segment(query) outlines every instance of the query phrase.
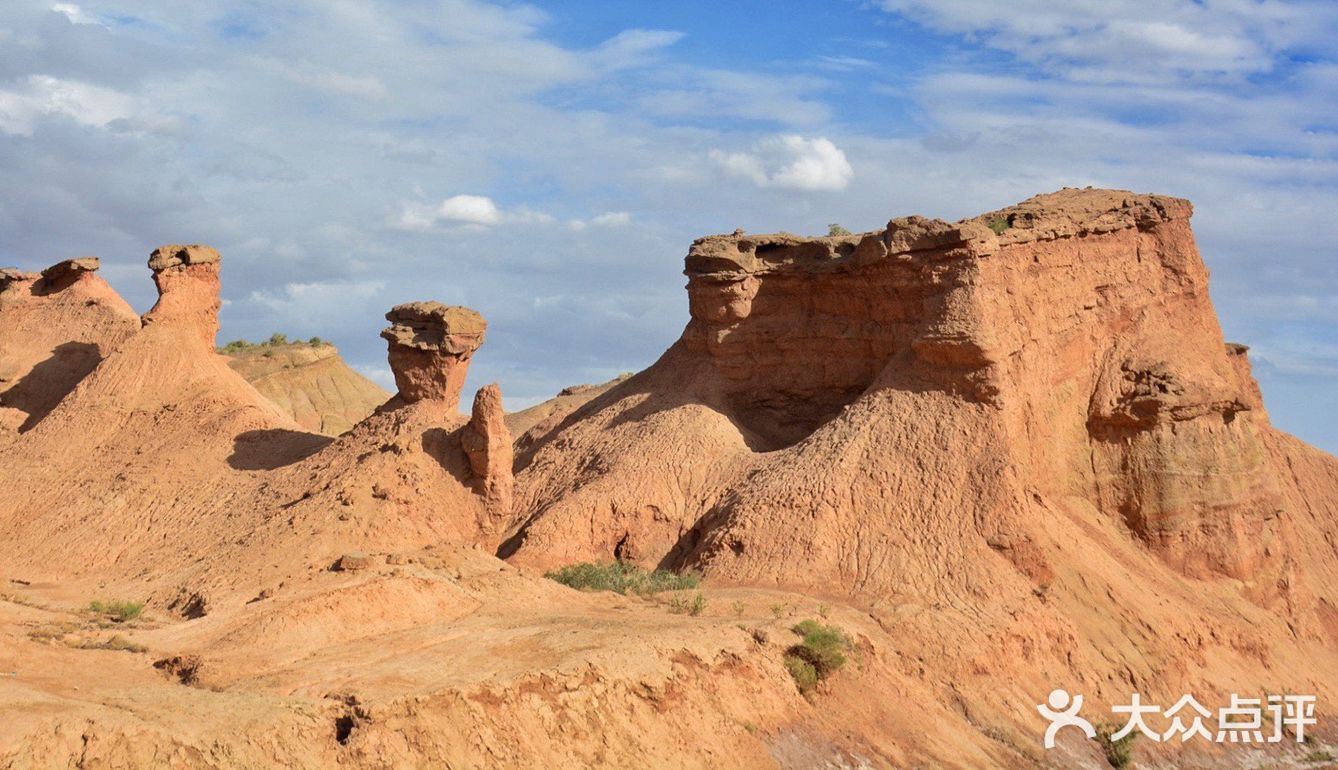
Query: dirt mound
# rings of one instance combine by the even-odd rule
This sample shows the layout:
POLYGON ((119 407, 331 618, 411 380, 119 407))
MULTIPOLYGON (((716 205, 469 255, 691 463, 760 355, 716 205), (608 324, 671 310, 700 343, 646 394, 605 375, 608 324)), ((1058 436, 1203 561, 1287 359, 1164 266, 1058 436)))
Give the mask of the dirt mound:
POLYGON ((259 392, 273 402, 304 429, 332 436, 341 434, 369 415, 389 398, 390 394, 348 366, 339 355, 335 347, 327 343, 311 344, 301 342, 284 345, 264 344, 224 351, 229 357, 229 365, 240 374, 259 392))

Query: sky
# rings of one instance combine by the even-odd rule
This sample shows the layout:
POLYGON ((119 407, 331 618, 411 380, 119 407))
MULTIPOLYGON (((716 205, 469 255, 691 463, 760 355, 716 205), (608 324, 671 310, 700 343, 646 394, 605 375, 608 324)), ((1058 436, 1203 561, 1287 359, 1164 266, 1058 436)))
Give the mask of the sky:
POLYGON ((1213 276, 1212 294, 1228 339, 1248 344, 1273 422, 1315 444, 1338 453, 1338 114, 1338 3, 1264 0, 1164 0, 1153 6, 1141 0, 830 0, 826 2, 489 3, 470 0, 296 0, 286 3, 93 0, 78 3, 7 0, 0 9, 0 264, 36 269, 73 255, 101 256, 104 276, 141 312, 155 299, 145 259, 157 244, 209 243, 223 254, 222 341, 284 334, 331 339, 355 368, 391 388, 380 329, 392 304, 429 299, 476 308, 491 324, 466 388, 498 380, 510 409, 538 402, 567 386, 644 368, 678 337, 688 316, 681 261, 694 237, 736 229, 823 234, 833 221, 855 231, 881 228, 893 216, 967 217, 1065 186, 1115 187, 1191 198, 1198 242, 1213 276))

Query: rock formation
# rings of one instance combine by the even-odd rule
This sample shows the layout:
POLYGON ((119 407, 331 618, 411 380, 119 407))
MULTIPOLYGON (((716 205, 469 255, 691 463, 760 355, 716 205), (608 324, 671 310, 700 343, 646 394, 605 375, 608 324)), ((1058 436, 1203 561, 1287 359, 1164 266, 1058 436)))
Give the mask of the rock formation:
POLYGON ((483 343, 487 322, 476 312, 465 307, 448 306, 435 302, 415 302, 396 306, 385 315, 392 325, 380 334, 388 343, 388 355, 401 400, 410 403, 426 399, 442 401, 452 410, 457 406, 469 363, 475 350, 483 343))
POLYGON ((145 325, 163 321, 187 323, 195 327, 201 339, 212 348, 218 331, 218 312, 220 305, 219 253, 212 248, 200 245, 164 245, 152 252, 148 261, 159 295, 157 303, 142 319, 145 325))
MULTIPOLYGON (((939 536, 986 544, 1001 533, 1022 533, 1060 507, 1085 508, 1117 519, 1185 574, 1261 579, 1284 568, 1279 494, 1260 437, 1267 424, 1240 349, 1226 347, 1209 303, 1206 272, 1194 246, 1186 200, 1102 190, 1067 190, 954 224, 912 216, 893 220, 880 233, 808 239, 791 236, 713 236, 694 242, 686 261, 691 323, 658 365, 598 400, 606 409, 553 435, 562 457, 538 447, 522 476, 524 502, 534 513, 508 547, 536 539, 533 558, 545 563, 552 543, 562 543, 557 559, 608 557, 629 545, 645 564, 669 562, 740 580, 809 583, 873 595, 917 580, 908 573, 939 536), (663 484, 638 456, 657 444, 660 456, 687 453, 721 473, 679 473, 677 483, 663 484), (623 440, 606 435, 628 409, 642 429, 623 440), (613 512, 589 517, 599 498, 613 501, 613 512), (849 540, 854 530, 870 530, 868 538, 849 540)), ((1012 548, 1008 555, 1034 572, 1045 568, 1012 548)), ((972 570, 964 565, 935 565, 965 580, 972 570)))
MULTIPOLYGON (((302 430, 203 344, 215 326, 217 265, 203 249, 166 248, 155 266, 163 296, 142 328, 92 272, 66 266, 50 279, 0 271, 0 349, 40 363, 58 336, 92 322, 108 345, 40 420, 0 441, 0 673, 0 767, 188 765, 212 768, 392 766, 779 768, 844 767, 1044 768, 1105 766, 1099 743, 1068 734, 1053 752, 1042 751, 1036 707, 1055 686, 1085 695, 1084 715, 1097 718, 1136 693, 1165 708, 1188 692, 1213 709, 1234 693, 1317 694, 1321 708, 1316 746, 1336 738, 1321 710, 1338 692, 1338 460, 1271 428, 1243 346, 1222 341, 1182 200, 1112 191, 1066 190, 959 223, 904 217, 873 233, 813 239, 738 234, 700 239, 687 256, 690 318, 681 338, 650 368, 595 394, 569 394, 516 444, 513 504, 507 506, 508 436, 497 387, 481 389, 467 418, 457 405, 465 368, 485 329, 474 312, 427 303, 392 309, 386 337, 401 394, 334 439, 302 430), (570 591, 533 569, 608 558, 704 573, 694 615, 663 599, 570 591), (851 664, 802 695, 785 667, 800 621, 820 618, 849 635, 851 664), (147 601, 144 620, 107 629, 88 604, 113 597, 147 601)), ((1231 752, 1213 743, 1143 741, 1137 761, 1159 766, 1246 766, 1298 756, 1294 744, 1231 752)))
POLYGON ((513 492, 512 466, 513 462, 512 437, 506 425, 500 388, 495 382, 479 390, 474 399, 471 419, 461 434, 462 446, 468 457, 477 487, 495 521, 502 522, 511 512, 513 492))

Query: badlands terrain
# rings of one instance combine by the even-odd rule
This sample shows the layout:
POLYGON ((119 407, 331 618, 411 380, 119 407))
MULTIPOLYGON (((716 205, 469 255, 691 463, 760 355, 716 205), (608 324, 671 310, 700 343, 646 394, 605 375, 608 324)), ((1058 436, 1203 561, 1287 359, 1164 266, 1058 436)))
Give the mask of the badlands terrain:
POLYGON ((1338 460, 1271 427, 1244 346, 1223 340, 1184 199, 1071 188, 956 223, 902 216, 878 232, 817 238, 739 233, 700 238, 686 254, 688 323, 680 339, 649 369, 507 416, 498 385, 460 393, 472 357, 488 355, 486 319, 469 309, 422 301, 389 308, 384 337, 398 392, 387 395, 346 368, 330 346, 301 344, 230 356, 217 352, 221 255, 204 245, 160 246, 148 260, 160 299, 141 317, 101 279, 93 257, 0 277, 0 768, 1108 768, 1104 746, 1068 729, 1048 752, 1037 707, 1055 687, 1082 694, 1093 722, 1135 692, 1164 705, 1189 692, 1214 707, 1238 692, 1316 694, 1319 721, 1306 744, 1134 743, 1134 767, 1313 767, 1337 738, 1329 706, 1338 698, 1338 460), (701 576, 700 587, 644 595, 575 590, 544 575, 572 564, 613 562, 701 576), (847 664, 801 689, 788 656, 803 620, 833 627, 848 640, 847 664))

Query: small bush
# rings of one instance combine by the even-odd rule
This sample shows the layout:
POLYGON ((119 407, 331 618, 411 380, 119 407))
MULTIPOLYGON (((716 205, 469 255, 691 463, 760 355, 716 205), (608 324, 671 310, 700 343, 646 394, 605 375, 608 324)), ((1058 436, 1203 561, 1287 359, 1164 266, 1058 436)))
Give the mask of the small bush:
POLYGON ((786 650, 784 662, 802 692, 808 692, 819 682, 841 668, 846 662, 846 652, 852 647, 849 639, 840 629, 809 619, 801 622, 792 628, 793 632, 801 636, 801 642, 786 650))
POLYGON ((1007 218, 1001 215, 997 215, 990 218, 986 223, 989 228, 997 235, 1001 235, 1010 228, 1011 224, 1007 218))
POLYGON ((1330 752, 1322 750, 1316 750, 1311 752, 1304 757, 1304 761, 1308 763, 1331 762, 1335 760, 1335 756, 1330 752))
POLYGON ((326 344, 324 340, 318 336, 312 336, 308 341, 308 345, 313 347, 317 347, 326 344))
POLYGON ((740 600, 736 600, 732 603, 731 607, 734 614, 737 618, 742 618, 745 613, 745 604, 740 600))
POLYGON ((848 229, 837 223, 832 223, 828 225, 828 236, 844 236, 853 234, 848 229))
POLYGON ((786 653, 783 660, 785 666, 795 681, 797 686, 801 693, 808 693, 817 686, 819 679, 818 672, 812 664, 795 654, 786 653))
POLYGON ((647 595, 666 591, 696 588, 700 580, 699 576, 690 573, 680 574, 665 570, 646 571, 634 565, 620 562, 604 563, 579 563, 546 573, 545 577, 573 588, 584 591, 612 591, 622 594, 647 595))
POLYGON ((1123 768, 1128 766, 1132 759, 1132 744, 1139 733, 1133 732, 1117 740, 1112 739, 1113 734, 1118 731, 1118 727, 1111 725, 1102 725, 1097 727, 1097 739, 1109 764, 1114 768, 1123 768))
POLYGON ((116 622, 127 622, 139 617, 144 607, 144 603, 119 600, 106 601, 96 600, 89 604, 88 611, 105 616, 116 622))
POLYGON ((230 354, 242 352, 254 346, 244 339, 236 339, 217 349, 221 352, 230 354))
POLYGON ((795 626, 792 630, 803 637, 801 643, 792 651, 812 664, 821 677, 826 677, 843 666, 846 661, 845 652, 850 646, 849 640, 842 631, 832 626, 825 625, 813 620, 805 620, 795 626))
POLYGON ((267 341, 266 344, 272 346, 282 346, 290 343, 286 334, 275 332, 271 336, 267 341))

